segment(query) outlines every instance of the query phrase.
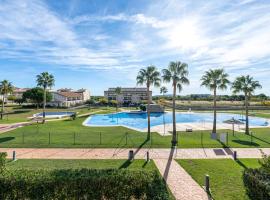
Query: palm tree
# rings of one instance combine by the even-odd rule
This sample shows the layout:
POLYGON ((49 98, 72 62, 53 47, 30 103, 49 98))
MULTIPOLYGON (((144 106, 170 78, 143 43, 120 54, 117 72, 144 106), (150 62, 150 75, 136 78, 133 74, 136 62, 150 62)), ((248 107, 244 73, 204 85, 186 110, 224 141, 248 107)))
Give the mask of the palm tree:
POLYGON ((116 98, 116 102, 117 100, 116 105, 116 111, 118 111, 118 102, 119 102, 117 98, 118 96, 119 95, 120 95, 122 91, 121 87, 117 87, 115 88, 116 98))
POLYGON ((254 80, 252 76, 246 75, 248 76, 241 76, 236 78, 232 85, 232 89, 234 94, 236 93, 243 92, 245 96, 245 101, 246 119, 246 123, 245 133, 248 134, 249 134, 249 99, 256 89, 258 89, 262 88, 262 87, 259 82, 254 80))
POLYGON ((50 89, 53 85, 54 87, 54 81, 55 83, 54 77, 53 75, 48 73, 49 72, 45 72, 41 73, 42 74, 36 76, 37 78, 36 83, 37 81, 37 86, 38 86, 42 87, 44 91, 43 96, 43 124, 45 121, 45 116, 46 100, 46 96, 47 88, 50 87, 50 89))
POLYGON ((169 69, 164 69, 162 70, 163 74, 163 81, 168 83, 171 82, 172 82, 173 90, 173 128, 172 143, 172 147, 175 147, 178 141, 177 142, 176 125, 175 107, 176 91, 177 93, 177 88, 180 93, 182 91, 183 85, 188 85, 189 83, 189 81, 187 77, 188 75, 188 66, 186 63, 182 63, 179 61, 175 61, 177 62, 170 62, 168 68, 169 69))
POLYGON ((218 89, 222 90, 226 90, 227 89, 227 85, 231 82, 228 79, 229 74, 225 73, 224 69, 213 69, 215 70, 210 69, 208 72, 207 70, 203 76, 202 75, 201 82, 202 80, 201 86, 204 86, 213 91, 214 95, 214 100, 213 98, 214 104, 214 113, 213 128, 212 133, 215 134, 216 134, 216 126, 217 114, 216 107, 217 95, 217 91, 218 89))
POLYGON ((160 92, 164 97, 164 93, 165 95, 168 91, 168 89, 164 86, 160 88, 160 92))
POLYGON ((1 119, 3 119, 4 108, 5 98, 6 100, 6 95, 13 92, 13 87, 11 83, 11 82, 8 81, 8 80, 4 80, 0 82, 0 94, 2 94, 2 104, 1 115, 1 119))
POLYGON ((150 111, 149 109, 151 101, 150 96, 150 88, 153 84, 155 87, 159 87, 160 85, 160 74, 157 70, 155 66, 151 65, 152 66, 149 66, 145 69, 141 69, 138 74, 136 80, 137 80, 137 84, 140 85, 146 84, 147 88, 147 108, 148 126, 148 133, 147 138, 149 141, 150 137, 150 111))

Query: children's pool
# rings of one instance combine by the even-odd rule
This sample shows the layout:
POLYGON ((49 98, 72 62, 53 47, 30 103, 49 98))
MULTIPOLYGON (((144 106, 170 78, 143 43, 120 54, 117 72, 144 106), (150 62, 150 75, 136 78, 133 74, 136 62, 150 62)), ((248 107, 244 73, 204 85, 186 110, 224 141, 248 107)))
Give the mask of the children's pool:
MULTIPOLYGON (((66 117, 70 116, 74 114, 74 112, 45 112, 45 118, 59 118, 66 117)), ((43 113, 36 113, 38 114, 34 114, 33 117, 42 117, 43 115, 43 113)))
MULTIPOLYGON (((120 113, 104 114, 99 114, 93 115, 89 117, 82 123, 86 126, 123 126, 131 128, 143 130, 143 129, 147 128, 147 112, 118 112, 120 113)), ((202 123, 213 122, 213 113, 188 112, 184 113, 178 112, 176 114, 176 123, 202 123)), ((153 126, 172 123, 172 112, 166 112, 164 113, 151 113, 150 119, 151 123, 151 127, 153 126)), ((245 124, 245 116, 239 114, 219 113, 217 115, 217 123, 222 123, 226 120, 232 119, 233 118, 241 121, 245 124)), ((268 123, 267 119, 256 117, 249 117, 249 122, 251 126, 268 126, 268 123)))

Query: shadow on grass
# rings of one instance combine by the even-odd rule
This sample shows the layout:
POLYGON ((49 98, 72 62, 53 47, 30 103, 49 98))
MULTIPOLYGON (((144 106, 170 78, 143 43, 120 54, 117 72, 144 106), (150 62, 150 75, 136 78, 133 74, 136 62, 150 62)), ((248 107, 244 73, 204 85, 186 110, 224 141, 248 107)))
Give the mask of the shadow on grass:
POLYGON ((252 136, 252 137, 265 143, 270 144, 270 142, 267 141, 253 135, 252 136))
POLYGON ((4 138, 0 138, 0 143, 4 143, 15 139, 15 137, 2 137, 4 138))
POLYGON ((135 156, 146 143, 150 141, 147 137, 146 140, 142 142, 136 150, 135 149, 134 156, 135 156))
POLYGON ((129 167, 132 162, 133 161, 127 160, 118 168, 121 169, 125 169, 129 167))
POLYGON ((231 141, 242 145, 253 146, 257 147, 260 146, 260 145, 254 142, 247 141, 243 140, 233 140, 231 141))
POLYGON ((245 169, 247 169, 247 166, 238 159, 237 158, 236 163, 245 169))

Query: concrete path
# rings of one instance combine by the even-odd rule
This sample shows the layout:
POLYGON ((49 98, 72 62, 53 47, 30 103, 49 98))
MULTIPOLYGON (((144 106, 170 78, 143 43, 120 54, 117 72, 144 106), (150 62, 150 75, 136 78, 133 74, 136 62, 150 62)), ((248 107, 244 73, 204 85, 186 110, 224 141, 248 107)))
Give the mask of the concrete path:
POLYGON ((135 159, 146 159, 146 152, 149 151, 151 159, 168 159, 171 157, 175 159, 213 159, 228 158, 232 158, 233 151, 237 151, 237 156, 240 158, 261 158, 262 152, 270 156, 270 148, 235 148, 229 149, 215 148, 211 148, 177 149, 171 155, 171 149, 123 149, 113 148, 93 149, 87 148, 83 149, 79 148, 74 149, 68 148, 0 148, 0 152, 7 152, 10 159, 12 156, 12 152, 16 151, 17 158, 34 159, 127 159, 129 150, 133 150, 135 154, 135 159))
POLYGON ((174 160, 160 159, 154 159, 154 161, 157 167, 167 184, 170 189, 176 200, 206 200, 211 199, 207 194, 202 187, 200 187, 196 181, 194 181, 190 175, 174 160))

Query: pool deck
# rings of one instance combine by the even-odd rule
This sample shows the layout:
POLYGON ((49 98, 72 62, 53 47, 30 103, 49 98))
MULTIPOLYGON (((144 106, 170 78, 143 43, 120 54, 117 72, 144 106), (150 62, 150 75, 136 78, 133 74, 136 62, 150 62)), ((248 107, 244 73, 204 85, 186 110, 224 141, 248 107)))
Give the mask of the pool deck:
MULTIPOLYGON (((204 130, 212 130, 213 126, 213 123, 208 122, 206 123, 177 123, 176 126, 177 131, 186 131, 186 129, 192 129, 193 131, 204 130)), ((173 124, 166 124, 165 126, 163 125, 159 125, 151 127, 151 131, 154 132, 156 132, 163 136, 170 135, 173 129, 173 124)), ((232 130, 233 128, 232 124, 221 123, 217 123, 217 130, 232 130)), ((245 127, 245 125, 235 125, 235 131, 242 132, 244 131, 245 127)), ((250 128, 262 128, 262 126, 250 126, 250 128)), ((263 128, 270 127, 270 126, 263 126, 263 128)), ((148 130, 146 129, 142 130, 145 132, 148 130)))

